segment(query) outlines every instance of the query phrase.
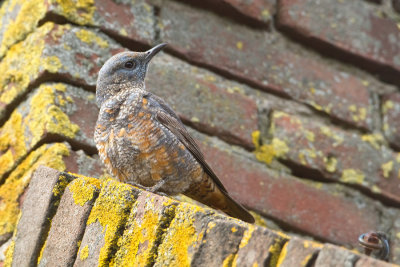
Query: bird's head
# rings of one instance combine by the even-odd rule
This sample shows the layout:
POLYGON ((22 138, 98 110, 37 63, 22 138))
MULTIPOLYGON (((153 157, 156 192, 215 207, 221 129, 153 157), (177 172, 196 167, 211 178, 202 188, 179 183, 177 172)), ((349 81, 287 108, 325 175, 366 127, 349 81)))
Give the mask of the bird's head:
POLYGON ((116 95, 122 90, 132 88, 139 88, 144 89, 144 81, 147 70, 148 64, 153 57, 167 45, 162 43, 144 52, 121 52, 108 59, 102 67, 99 72, 96 89, 96 99, 99 106, 110 97, 116 95))

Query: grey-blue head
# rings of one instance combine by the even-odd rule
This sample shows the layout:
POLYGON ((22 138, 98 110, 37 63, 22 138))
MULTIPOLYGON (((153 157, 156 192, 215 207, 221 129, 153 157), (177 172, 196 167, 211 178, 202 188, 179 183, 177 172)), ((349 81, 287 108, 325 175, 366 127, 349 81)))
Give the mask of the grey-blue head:
POLYGON ((162 43, 145 52, 123 52, 115 55, 106 61, 99 72, 96 89, 96 97, 97 103, 100 107, 104 101, 113 96, 116 95, 123 90, 128 90, 134 88, 144 89, 144 82, 148 64, 153 57, 167 45, 162 43))

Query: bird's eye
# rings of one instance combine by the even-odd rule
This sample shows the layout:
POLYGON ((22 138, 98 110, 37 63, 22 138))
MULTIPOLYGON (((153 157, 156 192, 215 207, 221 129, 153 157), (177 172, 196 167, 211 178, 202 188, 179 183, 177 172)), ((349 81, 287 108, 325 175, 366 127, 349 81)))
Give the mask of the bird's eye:
POLYGON ((134 68, 135 64, 133 61, 127 61, 124 66, 126 66, 124 67, 130 69, 134 68))

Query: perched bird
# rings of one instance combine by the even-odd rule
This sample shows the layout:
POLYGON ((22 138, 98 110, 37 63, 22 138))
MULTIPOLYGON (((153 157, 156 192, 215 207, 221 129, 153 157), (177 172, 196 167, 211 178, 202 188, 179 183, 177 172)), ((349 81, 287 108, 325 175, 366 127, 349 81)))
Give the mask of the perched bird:
POLYGON ((204 157, 198 146, 173 110, 166 104, 164 100, 146 90, 145 85, 145 77, 149 61, 167 44, 160 44, 145 52, 122 52, 112 57, 104 64, 99 73, 96 90, 96 99, 100 109, 94 137, 101 159, 111 173, 123 182, 129 183, 153 192, 164 193, 168 195, 175 195, 181 193, 209 206, 220 210, 231 216, 235 217, 247 222, 254 223, 254 218, 247 210, 231 198, 219 179, 206 162, 204 157))

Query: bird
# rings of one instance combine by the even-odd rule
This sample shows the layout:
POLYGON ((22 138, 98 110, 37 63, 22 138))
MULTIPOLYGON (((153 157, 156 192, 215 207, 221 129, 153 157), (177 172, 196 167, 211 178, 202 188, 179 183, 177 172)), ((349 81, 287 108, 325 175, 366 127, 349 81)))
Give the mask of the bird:
POLYGON ((117 54, 108 59, 100 69, 96 85, 96 101, 100 109, 94 133, 94 139, 100 158, 110 173, 122 182, 130 184, 154 193, 171 196, 183 194, 199 202, 249 223, 254 223, 254 217, 240 204, 231 197, 220 180, 208 164, 198 145, 189 133, 180 119, 170 106, 161 98, 147 90, 145 86, 145 79, 149 63, 153 57, 165 47, 167 43, 162 43, 144 52, 125 51, 117 54))

